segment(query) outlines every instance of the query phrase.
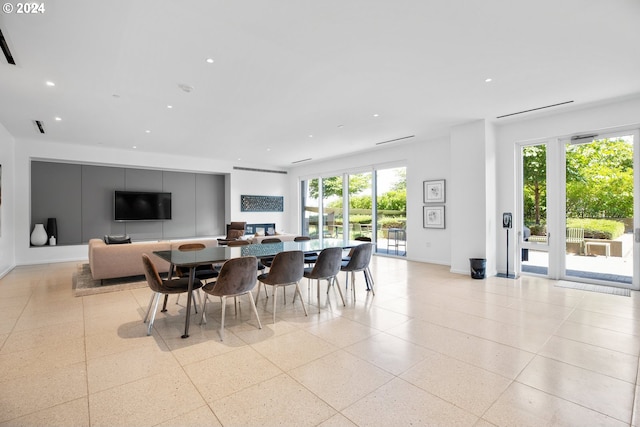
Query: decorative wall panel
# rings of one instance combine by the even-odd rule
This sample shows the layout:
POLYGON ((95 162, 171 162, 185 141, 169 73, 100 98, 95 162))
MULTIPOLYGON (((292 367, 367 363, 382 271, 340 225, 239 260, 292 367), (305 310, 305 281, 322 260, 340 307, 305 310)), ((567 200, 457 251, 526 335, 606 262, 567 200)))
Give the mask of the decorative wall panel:
POLYGON ((284 196, 268 196, 246 195, 241 195, 241 212, 284 212, 284 196))

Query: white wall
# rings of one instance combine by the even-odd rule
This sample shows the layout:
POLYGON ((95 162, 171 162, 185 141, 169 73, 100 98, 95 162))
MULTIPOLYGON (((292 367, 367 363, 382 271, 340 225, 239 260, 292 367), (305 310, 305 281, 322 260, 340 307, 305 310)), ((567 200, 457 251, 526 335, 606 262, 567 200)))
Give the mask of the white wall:
MULTIPOLYGON (((81 260, 87 259, 87 245, 61 246, 51 247, 47 246, 34 248, 30 247, 30 163, 32 159, 72 162, 181 171, 223 173, 229 174, 228 183, 230 190, 229 199, 232 203, 227 205, 230 217, 236 213, 230 207, 235 202, 239 211, 240 194, 270 194, 271 188, 286 188, 287 175, 274 174, 268 179, 249 179, 243 174, 238 174, 229 163, 197 157, 179 156, 145 152, 134 150, 126 150, 58 143, 42 140, 15 140, 15 227, 15 241, 10 242, 15 249, 15 264, 19 265, 81 260)), ((241 164, 245 167, 261 168, 260 165, 241 164)))
POLYGON ((493 168, 494 163, 494 145, 491 139, 492 135, 484 119, 453 127, 451 131, 451 184, 448 189, 451 211, 451 271, 461 273, 469 273, 469 258, 487 258, 487 275, 495 274, 494 232, 495 228, 495 198, 491 193, 495 189, 493 168))
POLYGON ((297 233, 297 227, 287 220, 289 216, 295 217, 296 201, 295 195, 288 194, 290 175, 277 173, 239 170, 234 170, 231 176, 230 191, 230 200, 228 205, 230 209, 230 216, 227 221, 245 221, 249 223, 276 223, 276 232, 297 233), (241 212, 240 195, 284 196, 284 212, 241 212))
POLYGON ((15 266, 15 219, 13 206, 15 205, 14 149, 15 145, 13 138, 4 127, 0 123, 0 164, 2 167, 1 185, 0 224, 0 278, 8 272, 15 266))
MULTIPOLYGON (((423 192, 423 181, 435 179, 450 179, 451 152, 448 137, 427 140, 420 139, 410 143, 400 143, 367 152, 299 166, 290 171, 290 186, 289 193, 295 195, 296 205, 295 227, 299 227, 300 208, 299 191, 300 180, 322 175, 326 176, 356 170, 403 166, 407 168, 407 259, 418 261, 449 265, 451 250, 451 227, 447 224, 445 229, 425 229, 422 222, 423 192)), ((448 210, 445 215, 451 215, 448 210)))
MULTIPOLYGON (((543 140, 558 137, 562 137, 580 133, 601 132, 612 129, 640 127, 640 96, 636 95, 589 106, 582 109, 538 116, 520 121, 512 121, 496 125, 497 153, 497 206, 499 212, 507 211, 516 212, 515 161, 517 154, 515 150, 515 143, 523 141, 543 140)), ((505 238, 501 228, 496 233, 498 241, 498 270, 503 271, 506 263, 505 238)), ((516 260, 516 250, 515 245, 510 245, 510 268, 512 272, 511 262, 516 260)), ((521 225, 514 219, 514 227, 521 225)))

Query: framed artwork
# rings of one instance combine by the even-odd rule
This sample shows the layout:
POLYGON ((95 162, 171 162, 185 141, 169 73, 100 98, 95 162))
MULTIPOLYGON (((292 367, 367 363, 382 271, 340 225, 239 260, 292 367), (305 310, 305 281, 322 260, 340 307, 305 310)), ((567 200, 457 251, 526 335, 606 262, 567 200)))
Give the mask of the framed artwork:
POLYGON ((445 206, 423 206, 423 228, 432 228, 445 229, 445 206))
POLYGON ((424 181, 423 186, 423 198, 424 203, 445 203, 445 179, 440 180, 424 181))

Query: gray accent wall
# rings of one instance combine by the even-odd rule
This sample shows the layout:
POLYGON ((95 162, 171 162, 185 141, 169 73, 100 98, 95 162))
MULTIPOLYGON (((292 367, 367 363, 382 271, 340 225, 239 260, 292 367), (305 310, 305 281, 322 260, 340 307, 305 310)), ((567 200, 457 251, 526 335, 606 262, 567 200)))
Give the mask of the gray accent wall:
POLYGON ((89 239, 109 234, 128 234, 134 240, 149 240, 212 236, 224 234, 225 190, 225 180, 223 175, 128 168, 36 161, 31 161, 31 230, 36 223, 47 224, 47 218, 53 217, 57 219, 59 245, 85 244, 89 239), (164 221, 142 221, 114 222, 113 217, 114 190, 141 191, 160 191, 172 193, 172 219, 164 221))

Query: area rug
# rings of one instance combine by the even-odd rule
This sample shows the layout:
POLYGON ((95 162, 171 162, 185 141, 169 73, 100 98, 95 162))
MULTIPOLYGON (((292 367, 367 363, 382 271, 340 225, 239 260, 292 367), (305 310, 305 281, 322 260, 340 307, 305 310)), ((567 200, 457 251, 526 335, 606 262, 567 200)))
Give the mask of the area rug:
POLYGON ((91 275, 89 264, 80 264, 74 273, 72 278, 74 294, 76 297, 111 292, 134 289, 140 288, 148 286, 144 276, 137 276, 112 279, 94 280, 91 275))
POLYGON ((631 294, 629 289, 598 285, 564 281, 559 281, 555 286, 559 287, 575 289, 616 295, 630 297, 631 294))

